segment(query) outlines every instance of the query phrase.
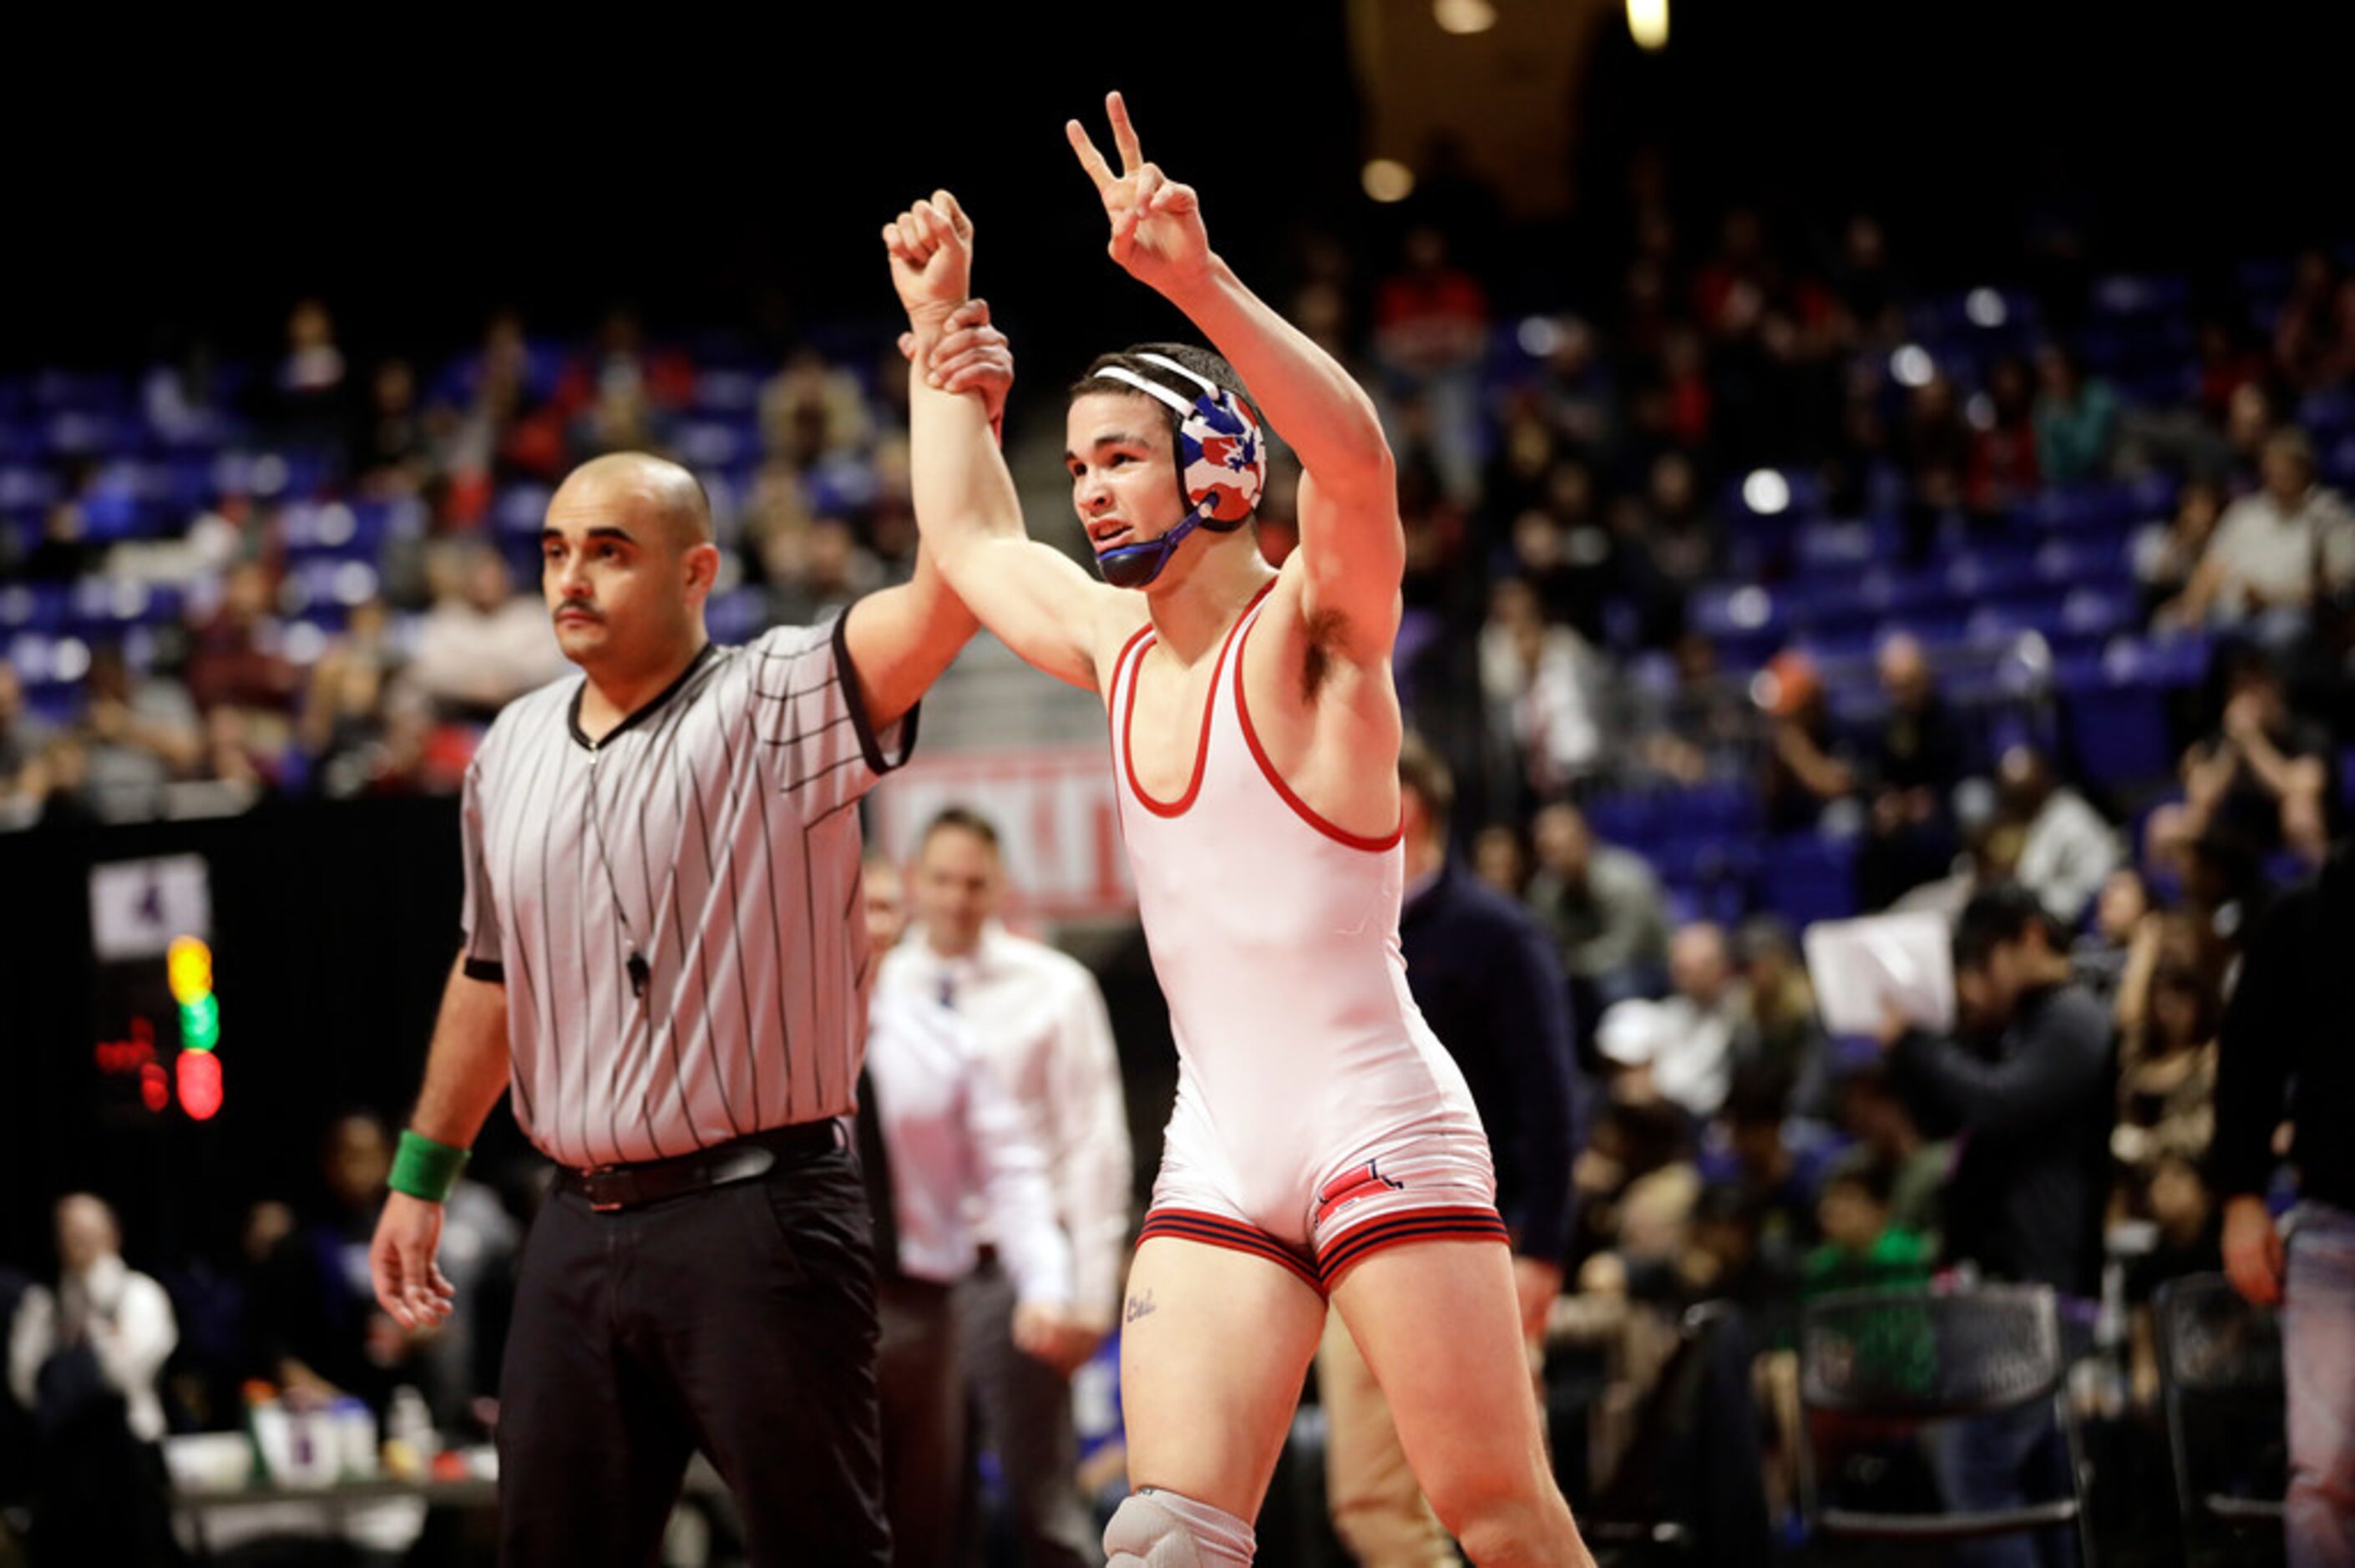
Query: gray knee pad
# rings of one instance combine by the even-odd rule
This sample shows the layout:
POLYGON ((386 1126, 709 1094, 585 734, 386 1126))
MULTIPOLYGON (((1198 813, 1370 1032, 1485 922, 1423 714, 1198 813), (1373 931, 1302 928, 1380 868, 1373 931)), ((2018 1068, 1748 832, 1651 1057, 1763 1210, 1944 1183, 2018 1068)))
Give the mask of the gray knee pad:
POLYGON ((1249 1568, 1256 1548, 1251 1524, 1223 1511, 1166 1490, 1147 1489, 1125 1498, 1106 1527, 1103 1542, 1110 1568, 1249 1568))

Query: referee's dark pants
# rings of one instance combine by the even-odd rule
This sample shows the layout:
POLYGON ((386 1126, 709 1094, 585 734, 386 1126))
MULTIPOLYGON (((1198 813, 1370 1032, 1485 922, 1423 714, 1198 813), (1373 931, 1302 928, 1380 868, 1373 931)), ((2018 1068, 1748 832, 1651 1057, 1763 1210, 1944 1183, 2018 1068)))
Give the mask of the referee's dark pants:
POLYGON ((760 1568, 890 1564, 882 1497, 871 1221, 854 1154, 829 1143, 816 1153, 783 1156, 767 1174, 602 1213, 561 1175, 527 1241, 499 1391, 500 1561, 510 1568, 636 1568, 654 1563, 691 1454, 700 1447, 730 1487, 743 1517, 751 1559, 760 1568))

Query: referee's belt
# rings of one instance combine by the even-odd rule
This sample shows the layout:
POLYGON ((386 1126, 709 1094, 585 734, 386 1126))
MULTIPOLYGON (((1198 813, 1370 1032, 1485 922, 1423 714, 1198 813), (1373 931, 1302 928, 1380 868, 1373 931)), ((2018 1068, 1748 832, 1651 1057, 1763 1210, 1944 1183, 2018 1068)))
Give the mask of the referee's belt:
POLYGON ((845 1146, 838 1121, 829 1118, 749 1135, 694 1153, 661 1160, 585 1168, 559 1167, 556 1187, 585 1196, 596 1212, 614 1212, 762 1176, 773 1170, 809 1162, 845 1146))

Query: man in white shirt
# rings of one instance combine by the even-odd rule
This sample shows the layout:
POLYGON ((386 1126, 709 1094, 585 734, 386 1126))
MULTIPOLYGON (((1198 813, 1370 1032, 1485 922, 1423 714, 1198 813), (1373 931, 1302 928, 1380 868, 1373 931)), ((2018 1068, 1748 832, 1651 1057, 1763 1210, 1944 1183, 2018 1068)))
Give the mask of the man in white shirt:
MULTIPOLYGON (((876 1210, 879 1384, 887 1517, 891 1526, 894 1568, 950 1568, 958 1561, 960 1506, 965 1473, 965 1400, 951 1291, 974 1270, 980 1249, 970 1197, 978 1191, 1017 1296, 1011 1332, 1024 1352, 1051 1360, 1062 1344, 1071 1298, 1071 1249, 1054 1217, 1045 1155, 970 1025, 932 1000, 910 991, 879 987, 871 999, 858 1131, 871 1206, 876 1210)), ((904 933, 908 917, 900 874, 888 860, 868 857, 863 880, 866 917, 873 950, 888 951, 904 933)))
POLYGON ((2005 811, 2023 831, 2015 873, 2016 880, 2034 893, 2054 919, 2073 931, 2108 876, 2125 859, 2117 832, 2084 798, 2054 779, 2049 760, 2032 747, 2022 746, 2008 749, 1998 763, 1998 789, 2005 811))
POLYGON ((2211 619, 2228 624, 2289 616, 2301 622, 2319 594, 2336 592, 2355 582, 2355 520, 2338 493, 2318 484, 2315 455, 2307 435, 2293 428, 2277 431, 2264 442, 2260 460, 2263 488, 2233 502, 2224 510, 2200 565, 2182 595, 2160 611, 2166 619, 2187 625, 2211 619))
POLYGON ((569 672, 544 606, 534 597, 515 595, 511 575, 504 559, 488 544, 472 541, 457 546, 438 575, 436 601, 422 619, 409 674, 446 715, 487 719, 511 700, 569 672))
POLYGON ((9 1336, 7 1376, 13 1396, 37 1418, 43 1447, 37 1487, 45 1502, 33 1536, 37 1561, 155 1561, 165 1522, 159 1445, 166 1427, 156 1380, 177 1341, 176 1323, 168 1296, 156 1281, 124 1266, 116 1218, 105 1202, 85 1192, 61 1198, 55 1212, 60 1281, 55 1290, 36 1285, 26 1292, 9 1336), (99 1397, 116 1394, 123 1400, 123 1424, 117 1426, 99 1397), (99 1387, 62 1359, 86 1353, 99 1387), (118 1450, 125 1427, 138 1452, 129 1458, 118 1450))
POLYGON ((956 1292, 964 1356, 982 1420, 982 1440, 999 1457, 1026 1563, 1034 1568, 1101 1562, 1093 1527, 1075 1484, 1077 1452, 1069 1380, 1113 1328, 1125 1265, 1134 1171, 1118 1061, 1102 994, 1083 965, 1050 947, 1008 934, 996 920, 1007 886, 995 828, 977 813, 953 806, 930 823, 917 850, 912 899, 922 925, 883 961, 881 989, 915 994, 948 1007, 973 1026, 1045 1149, 1058 1219, 1072 1247, 1073 1306, 1045 1358, 1020 1353, 1014 1336, 1016 1289, 1007 1271, 990 1254, 956 1292))
POLYGON ((1669 960, 1673 994, 1660 1002, 1634 998, 1611 1006, 1598 1023, 1597 1045, 1605 1060, 1622 1068, 1645 1070, 1652 1094, 1678 1105, 1697 1118, 1713 1117, 1723 1103, 1731 1084, 1733 1036, 1745 1010, 1746 990, 1734 969, 1725 930, 1712 922, 1700 921, 1680 927, 1670 941, 1669 960))

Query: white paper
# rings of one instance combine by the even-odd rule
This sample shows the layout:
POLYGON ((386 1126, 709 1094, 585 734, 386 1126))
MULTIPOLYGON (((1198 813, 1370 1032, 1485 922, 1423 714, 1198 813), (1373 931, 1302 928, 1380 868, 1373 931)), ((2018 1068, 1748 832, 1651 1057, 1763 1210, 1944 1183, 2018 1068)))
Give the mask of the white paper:
POLYGON ((1911 912, 1816 923, 1806 929, 1802 945, 1826 1031, 1836 1035, 1874 1035, 1880 1032, 1891 1003, 1912 1022, 1938 1033, 1951 1030, 1955 1012, 1950 923, 1941 915, 1911 912))

